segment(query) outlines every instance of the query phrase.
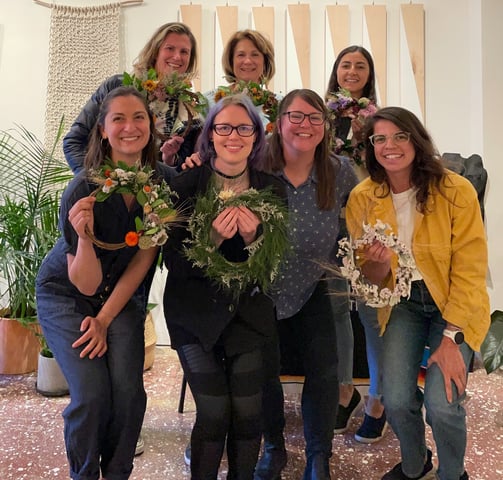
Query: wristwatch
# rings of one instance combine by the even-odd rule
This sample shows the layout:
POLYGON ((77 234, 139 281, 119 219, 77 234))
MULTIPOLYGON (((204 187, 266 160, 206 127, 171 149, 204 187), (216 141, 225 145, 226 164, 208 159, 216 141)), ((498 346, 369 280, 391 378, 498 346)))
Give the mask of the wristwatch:
POLYGON ((443 331, 443 335, 451 339, 455 344, 459 345, 463 343, 464 341, 464 335, 462 331, 460 330, 456 330, 444 329, 443 331))

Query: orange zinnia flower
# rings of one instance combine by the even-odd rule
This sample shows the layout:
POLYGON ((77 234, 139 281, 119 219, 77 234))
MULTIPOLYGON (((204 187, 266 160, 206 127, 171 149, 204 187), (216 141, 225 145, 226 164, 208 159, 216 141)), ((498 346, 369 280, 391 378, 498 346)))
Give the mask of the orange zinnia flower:
POLYGON ((149 185, 144 185, 143 187, 143 191, 146 193, 150 193, 152 190, 151 186, 149 185))
POLYGON ((154 90, 157 86, 158 82, 150 79, 143 82, 142 85, 144 89, 150 92, 154 90))
POLYGON ((125 242, 127 246, 132 247, 136 246, 138 244, 139 238, 139 234, 136 232, 131 231, 127 233, 125 237, 125 242))
POLYGON ((217 102, 222 98, 226 96, 225 92, 218 90, 215 95, 215 99, 214 97, 215 102, 217 102))

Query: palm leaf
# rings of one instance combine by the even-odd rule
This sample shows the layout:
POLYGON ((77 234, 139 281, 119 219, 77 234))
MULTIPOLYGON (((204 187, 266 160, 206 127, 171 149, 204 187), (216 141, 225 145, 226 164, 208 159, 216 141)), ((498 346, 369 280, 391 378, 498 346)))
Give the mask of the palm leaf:
POLYGON ((57 228, 60 196, 64 188, 73 175, 67 164, 55 154, 63 131, 63 120, 62 118, 55 140, 50 149, 46 149, 42 143, 22 125, 7 131, 0 131, 0 314, 26 320, 33 319, 35 314, 35 280, 40 264, 59 236, 57 228))

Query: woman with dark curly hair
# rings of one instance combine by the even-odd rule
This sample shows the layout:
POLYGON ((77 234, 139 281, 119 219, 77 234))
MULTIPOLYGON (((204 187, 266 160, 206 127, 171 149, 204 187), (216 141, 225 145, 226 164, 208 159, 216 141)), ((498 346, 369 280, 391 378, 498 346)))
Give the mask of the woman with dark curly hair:
MULTIPOLYGON (((362 236, 362 224, 374 225, 379 221, 389 225, 400 241, 410 248, 415 262, 409 295, 392 307, 379 307, 378 318, 383 338, 383 398, 388 420, 400 442, 402 461, 381 478, 385 480, 427 479, 435 476, 431 450, 427 448, 422 408, 426 408, 426 421, 431 426, 439 460, 438 473, 440 480, 465 480, 469 477, 463 466, 467 435, 464 402, 468 368, 474 351, 479 349, 490 323, 488 294, 486 289, 487 247, 484 228, 476 192, 469 180, 444 168, 430 136, 419 120, 412 112, 400 107, 388 107, 380 110, 368 121, 365 134, 367 168, 370 176, 352 191, 347 206, 347 223, 349 232, 355 240, 362 236), (431 351, 423 394, 417 383, 425 346, 431 351)), ((360 252, 362 274, 373 284, 393 290, 399 267, 397 254, 377 239, 360 252)))
POLYGON ((136 232, 135 218, 143 215, 143 208, 132 193, 113 194, 99 203, 93 194, 98 185, 87 177, 89 169, 98 169, 109 162, 153 168, 155 178, 163 177, 158 168, 154 119, 140 93, 131 87, 118 87, 108 94, 102 102, 96 124, 92 130, 85 162, 86 170, 75 176, 62 195, 59 223, 61 237, 44 260, 38 273, 36 287, 38 318, 50 348, 62 369, 70 389, 70 402, 63 412, 66 450, 70 468, 70 477, 74 480, 97 480, 101 478, 124 480, 130 477, 133 467, 133 460, 146 406, 146 395, 143 383, 144 347, 144 325, 149 287, 159 248, 140 249, 134 246, 111 250, 95 244, 88 232, 106 243, 123 243, 127 232, 136 232))

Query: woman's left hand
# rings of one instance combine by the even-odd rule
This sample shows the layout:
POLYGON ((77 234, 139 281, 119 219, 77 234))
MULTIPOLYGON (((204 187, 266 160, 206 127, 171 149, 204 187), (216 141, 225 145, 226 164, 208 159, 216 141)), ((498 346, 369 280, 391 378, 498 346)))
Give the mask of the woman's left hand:
POLYGON ((218 215, 212 223, 212 229, 210 236, 217 247, 220 247, 223 241, 232 238, 238 230, 237 223, 238 212, 237 207, 227 207, 218 215))
POLYGON ((162 158, 163 162, 169 165, 173 166, 175 158, 175 156, 180 148, 180 147, 184 141, 183 137, 175 135, 164 142, 160 149, 162 154, 162 158))
POLYGON ((440 345, 431 355, 428 361, 427 367, 429 367, 436 362, 443 375, 447 400, 451 404, 453 397, 452 386, 453 381, 458 391, 458 395, 462 395, 465 391, 467 378, 466 367, 458 345, 448 338, 443 335, 440 345))
POLYGON ((87 343, 87 344, 80 354, 80 358, 84 358, 88 355, 90 360, 96 357, 101 357, 107 352, 107 328, 106 323, 95 317, 86 316, 81 323, 80 331, 84 332, 72 345, 73 348, 77 348, 87 343))
POLYGON ((250 210, 246 207, 240 205, 238 208, 239 213, 238 214, 237 223, 238 231, 244 241, 247 246, 254 241, 257 233, 257 229, 261 222, 259 218, 250 210))

